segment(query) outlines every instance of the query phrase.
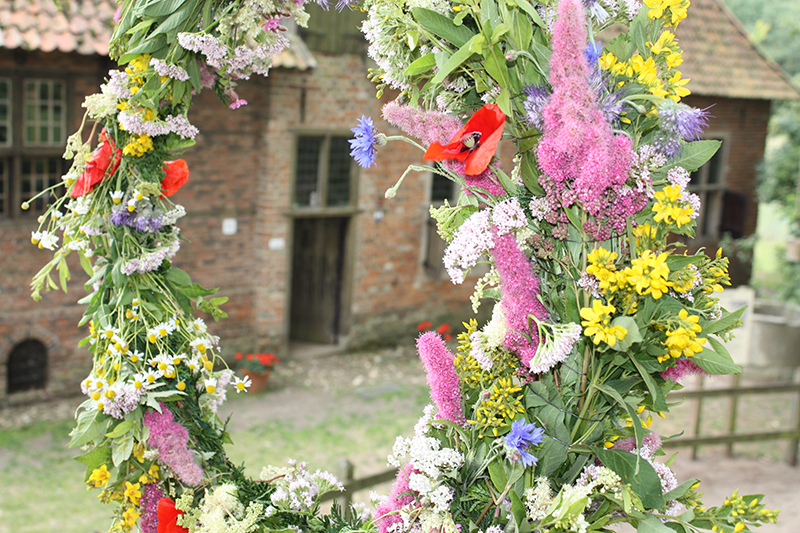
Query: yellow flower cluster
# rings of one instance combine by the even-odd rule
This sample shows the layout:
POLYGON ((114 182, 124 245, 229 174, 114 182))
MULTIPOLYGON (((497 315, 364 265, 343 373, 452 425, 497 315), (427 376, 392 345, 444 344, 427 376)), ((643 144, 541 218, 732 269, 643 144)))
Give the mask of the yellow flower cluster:
POLYGON ((494 436, 498 436, 498 429, 507 425, 509 420, 513 420, 518 413, 524 413, 524 407, 522 403, 522 398, 518 394, 522 389, 514 383, 510 376, 505 376, 497 379, 491 392, 485 390, 486 399, 482 400, 475 412, 476 420, 470 420, 469 423, 486 428, 491 428, 494 436))
POLYGON ((690 0, 644 0, 645 5, 649 8, 648 17, 652 19, 668 18, 668 24, 675 26, 687 16, 687 10, 690 4, 690 0))
POLYGON ((88 485, 87 490, 94 488, 98 488, 103 487, 107 485, 111 475, 108 471, 107 467, 104 463, 100 468, 92 470, 92 473, 87 480, 86 483, 88 485))
POLYGON ((690 315, 686 309, 681 309, 678 316, 666 333, 666 339, 663 344, 669 350, 667 354, 658 357, 658 361, 662 362, 667 360, 671 357, 676 359, 682 356, 691 357, 703 350, 702 345, 706 343, 708 339, 702 338, 698 338, 697 334, 703 330, 699 324, 699 316, 695 315, 690 315))
POLYGON ((124 155, 132 155, 137 157, 141 157, 147 152, 153 149, 153 142, 149 135, 145 134, 140 134, 138 135, 132 135, 130 140, 123 150, 124 155))
POLYGON ((617 275, 615 261, 619 255, 600 247, 593 250, 588 257, 589 265, 586 270, 588 274, 594 275, 599 282, 600 289, 604 291, 614 292, 617 281, 617 275))
POLYGON ((623 339, 627 333, 626 328, 619 326, 613 326, 610 324, 612 315, 617 309, 612 305, 605 305, 599 300, 595 299, 592 303, 592 307, 585 307, 580 310, 580 314, 583 319, 580 324, 584 327, 584 333, 587 337, 592 338, 594 344, 599 345, 602 341, 613 347, 617 341, 623 339))
POLYGON ((624 270, 625 281, 629 285, 640 295, 645 295, 650 294, 655 299, 659 299, 664 293, 668 292, 670 285, 668 279, 670 272, 666 260, 669 254, 666 251, 658 255, 647 249, 640 257, 632 260, 632 265, 624 270))
POLYGON ((682 190, 680 186, 676 185, 671 185, 666 187, 662 191, 654 192, 654 198, 657 200, 652 209, 655 214, 654 219, 657 222, 664 222, 667 224, 674 224, 679 228, 690 223, 694 212, 692 207, 687 203, 682 200, 682 190))

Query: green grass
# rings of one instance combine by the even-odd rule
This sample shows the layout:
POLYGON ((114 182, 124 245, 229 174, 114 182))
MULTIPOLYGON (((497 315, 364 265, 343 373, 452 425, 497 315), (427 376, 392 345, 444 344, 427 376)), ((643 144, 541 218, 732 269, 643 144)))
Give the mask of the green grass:
MULTIPOLYGON (((428 400, 426 388, 404 386, 402 391, 365 399, 352 392, 342 393, 336 396, 337 403, 318 407, 326 413, 311 423, 303 418, 303 409, 298 409, 298 416, 286 423, 263 417, 245 429, 231 433, 234 443, 226 449, 235 464, 245 463, 248 475, 257 477, 262 467, 269 464, 282 465, 290 458, 309 462, 309 468, 327 470, 339 476, 341 459, 348 458, 356 465, 356 476, 360 477, 386 469, 386 458, 398 434, 409 435, 428 400), (350 414, 340 414, 337 406, 346 404, 364 408, 350 414)), ((39 423, 23 429, 3 430, 0 434, 0 533, 79 533, 106 532, 110 524, 111 507, 100 504, 96 497, 99 491, 87 491, 84 482, 85 467, 71 459, 82 452, 66 448, 72 426, 71 419, 55 423, 39 423)), ((263 402, 263 412, 269 413, 269 393, 258 396, 259 405, 263 402)), ((234 396, 229 401, 235 413, 237 404, 255 400, 234 396)))

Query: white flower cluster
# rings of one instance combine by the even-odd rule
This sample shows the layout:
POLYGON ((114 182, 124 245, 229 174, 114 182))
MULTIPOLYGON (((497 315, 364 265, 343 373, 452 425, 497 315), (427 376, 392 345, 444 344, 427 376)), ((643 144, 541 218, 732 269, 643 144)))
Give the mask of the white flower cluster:
POLYGON ((484 255, 493 249, 494 245, 492 234, 489 210, 481 210, 471 215, 458 229, 453 239, 445 250, 444 263, 453 284, 459 284, 463 283, 466 272, 478 263, 484 255))
POLYGON ((289 460, 289 467, 280 468, 272 466, 264 467, 260 475, 260 480, 274 484, 276 489, 271 496, 271 500, 273 509, 267 509, 267 513, 273 513, 277 510, 286 510, 300 512, 310 512, 320 496, 333 490, 343 491, 344 487, 332 474, 318 470, 314 473, 308 472, 306 463, 289 460))
POLYGON ((527 227, 527 219, 517 197, 512 197, 497 204, 492 210, 492 223, 497 229, 499 235, 504 235, 513 231, 527 227))
POLYGON ((211 492, 207 490, 201 507, 196 527, 191 529, 197 533, 249 533, 258 528, 258 522, 265 511, 263 504, 250 502, 246 508, 239 500, 237 496, 237 487, 232 484, 222 484, 211 492))

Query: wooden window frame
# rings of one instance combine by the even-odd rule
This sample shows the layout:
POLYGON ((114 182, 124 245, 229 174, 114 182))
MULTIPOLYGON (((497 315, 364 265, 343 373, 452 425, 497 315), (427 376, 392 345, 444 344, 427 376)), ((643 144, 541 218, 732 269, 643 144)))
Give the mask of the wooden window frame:
POLYGON ((292 185, 291 208, 293 212, 308 214, 317 213, 321 215, 352 212, 357 210, 358 189, 357 191, 358 176, 355 162, 351 160, 349 168, 349 198, 347 203, 342 205, 328 205, 328 193, 330 178, 329 160, 331 151, 331 142, 333 138, 350 139, 353 134, 346 134, 336 131, 297 131, 295 135, 295 144, 292 153, 294 157, 292 175, 292 185), (298 150, 303 137, 322 137, 322 143, 319 154, 319 160, 317 172, 316 190, 311 193, 317 198, 317 202, 309 201, 308 205, 297 203, 298 167, 297 169, 298 150))
POLYGON ((726 190, 728 178, 728 153, 727 149, 729 134, 720 132, 709 132, 705 137, 706 139, 722 141, 722 145, 712 159, 707 162, 692 174, 693 179, 686 188, 691 192, 697 194, 701 202, 701 208, 697 219, 696 234, 695 239, 703 242, 716 240, 720 237, 719 232, 719 227, 722 219, 723 199, 726 190), (712 184, 708 183, 711 162, 714 158, 718 158, 717 171, 717 182, 712 184), (699 177, 699 181, 694 180, 695 174, 699 177))

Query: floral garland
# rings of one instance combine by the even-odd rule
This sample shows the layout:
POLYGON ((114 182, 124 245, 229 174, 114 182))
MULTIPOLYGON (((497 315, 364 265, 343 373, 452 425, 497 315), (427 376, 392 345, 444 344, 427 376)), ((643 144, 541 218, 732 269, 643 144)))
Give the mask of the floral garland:
MULTIPOLYGON (((708 113, 679 103, 688 91, 678 69, 682 54, 671 30, 686 16, 689 0, 559 0, 366 0, 364 30, 376 67, 370 74, 380 93, 387 87, 402 93, 383 109, 385 119, 416 139, 380 134, 367 116, 353 129, 352 154, 363 167, 373 165, 379 147, 394 139, 412 143, 443 174, 463 187, 458 203, 430 210, 447 245, 444 261, 453 283, 463 283, 470 268, 489 258, 490 272, 477 281, 472 305, 494 301, 491 321, 481 327, 471 319, 454 355, 437 332, 422 333, 416 345, 428 373, 432 401, 409 439, 398 438, 389 462, 400 468, 395 486, 371 517, 358 508, 350 520, 338 509, 320 517, 319 496, 342 486, 326 472, 309 472, 303 463, 264 468, 257 480, 248 478, 225 457, 226 428, 216 414, 229 385, 242 392, 250 385, 225 367, 218 344, 194 310, 224 318, 220 299, 169 263, 180 247, 178 221, 186 212, 168 198, 188 180, 189 168, 176 154, 193 143, 198 130, 186 118, 193 94, 212 88, 233 110, 247 103, 235 93, 235 80, 266 73, 272 56, 288 44, 279 31, 284 16, 305 24, 303 3, 266 0, 124 0, 110 49, 124 70, 112 70, 100 93, 86 98, 87 114, 96 124, 86 143, 81 130, 69 138, 66 155, 74 164, 64 179, 67 194, 49 207, 31 241, 56 253, 32 281, 34 299, 70 279, 65 257, 76 251, 89 278, 83 321, 91 330, 82 343, 93 355, 94 369, 81 386, 88 399, 80 406, 70 445, 86 450, 78 459, 87 466, 86 483, 115 507, 111 531, 174 532, 268 531, 418 533, 603 531, 621 521, 650 532, 710 530, 737 533, 778 517, 755 496, 732 495, 719 507, 702 507, 695 479, 680 484, 668 465, 659 461, 661 438, 649 430, 652 413, 667 414, 666 396, 687 373, 738 373, 722 342, 739 323, 740 312, 728 313, 714 296, 728 281, 725 258, 680 254, 669 234, 692 235, 700 201, 686 189, 690 174, 711 158, 720 143, 700 140, 708 113), (516 152, 510 174, 503 172, 494 151, 503 142, 513 142, 516 152), (604 46, 594 43, 594 34, 619 23, 629 28, 604 46), (99 124, 98 148, 90 145, 99 124)), ((414 164, 385 195, 393 197, 406 174, 431 168, 414 164)))

